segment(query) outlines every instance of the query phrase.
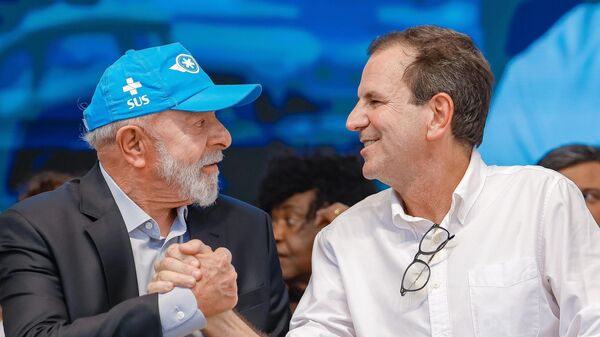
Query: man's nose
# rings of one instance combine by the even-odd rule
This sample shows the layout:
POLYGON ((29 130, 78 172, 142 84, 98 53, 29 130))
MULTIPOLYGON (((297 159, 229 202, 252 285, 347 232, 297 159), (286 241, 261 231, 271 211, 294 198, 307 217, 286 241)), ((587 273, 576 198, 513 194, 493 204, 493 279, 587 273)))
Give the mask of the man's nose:
POLYGON ((214 145, 218 146, 222 151, 230 146, 232 142, 232 138, 230 133, 226 127, 217 119, 216 120, 216 128, 213 137, 213 145, 214 145))
POLYGON ((347 118, 346 124, 346 128, 351 131, 360 131, 368 126, 369 122, 367 115, 359 101, 350 113, 347 118))

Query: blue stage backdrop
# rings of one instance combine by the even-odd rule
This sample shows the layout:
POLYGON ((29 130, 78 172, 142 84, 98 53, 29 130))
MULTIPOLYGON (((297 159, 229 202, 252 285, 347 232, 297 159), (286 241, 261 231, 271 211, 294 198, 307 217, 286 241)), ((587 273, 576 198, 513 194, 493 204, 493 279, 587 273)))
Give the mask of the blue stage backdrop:
POLYGON ((47 168, 82 175, 94 162, 95 156, 79 138, 82 130, 81 109, 90 99, 103 70, 128 49, 138 49, 178 41, 186 46, 216 83, 261 83, 264 89, 262 97, 253 105, 219 112, 219 117, 232 133, 234 142, 222 166, 222 185, 225 192, 250 202, 254 202, 258 181, 269 155, 290 147, 304 153, 319 150, 356 155, 360 146, 355 135, 345 130, 345 119, 356 101, 356 91, 369 42, 377 35, 419 24, 434 24, 452 28, 472 36, 491 62, 498 83, 482 149, 483 156, 489 163, 512 164, 532 164, 549 148, 566 143, 583 142, 600 145, 600 58, 600 5, 595 2, 563 0, 393 0, 349 1, 309 0, 290 1, 272 0, 220 0, 120 1, 100 0, 28 1, 0 1, 0 211, 15 202, 20 186, 33 173, 47 168))

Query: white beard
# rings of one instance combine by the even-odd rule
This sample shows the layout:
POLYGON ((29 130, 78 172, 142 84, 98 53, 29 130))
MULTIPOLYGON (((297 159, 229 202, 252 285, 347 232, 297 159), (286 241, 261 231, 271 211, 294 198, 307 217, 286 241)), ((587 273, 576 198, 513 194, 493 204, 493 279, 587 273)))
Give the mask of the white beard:
POLYGON ((158 154, 158 159, 157 172, 159 176, 165 179, 167 183, 179 189, 179 196, 185 199, 190 200, 195 204, 204 207, 212 205, 217 199, 219 190, 218 181, 218 172, 206 174, 201 171, 202 167, 221 161, 223 157, 222 151, 216 151, 203 155, 198 162, 188 165, 173 158, 166 148, 163 143, 157 141, 156 146, 158 154))

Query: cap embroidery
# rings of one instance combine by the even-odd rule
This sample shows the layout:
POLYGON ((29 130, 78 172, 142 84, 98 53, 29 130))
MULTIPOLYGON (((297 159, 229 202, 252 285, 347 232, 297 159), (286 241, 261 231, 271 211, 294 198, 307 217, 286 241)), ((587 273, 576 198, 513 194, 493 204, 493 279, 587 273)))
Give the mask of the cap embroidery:
POLYGON ((200 68, 193 57, 187 54, 179 54, 176 58, 175 64, 168 69, 195 74, 199 72, 200 68))
POLYGON ((132 77, 126 79, 126 81, 127 85, 123 86, 123 92, 127 92, 128 91, 132 96, 138 94, 137 89, 142 87, 142 85, 139 81, 135 82, 134 81, 132 77))

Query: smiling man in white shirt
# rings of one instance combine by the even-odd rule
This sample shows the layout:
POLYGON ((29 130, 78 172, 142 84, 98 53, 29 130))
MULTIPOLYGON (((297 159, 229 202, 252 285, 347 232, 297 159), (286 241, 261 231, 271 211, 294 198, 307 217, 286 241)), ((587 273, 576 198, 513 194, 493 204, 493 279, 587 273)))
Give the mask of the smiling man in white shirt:
POLYGON ((476 149, 481 142, 491 94, 492 76, 488 63, 469 37, 451 30, 426 25, 388 34, 375 40, 369 48, 370 58, 364 69, 358 92, 359 101, 347 119, 347 128, 360 134, 365 177, 387 183, 391 188, 369 197, 347 210, 317 236, 313 252, 312 279, 292 319, 289 337, 320 336, 451 336, 460 337, 483 336, 600 336, 600 233, 576 186, 561 175, 539 167, 504 167, 486 166, 476 149))

